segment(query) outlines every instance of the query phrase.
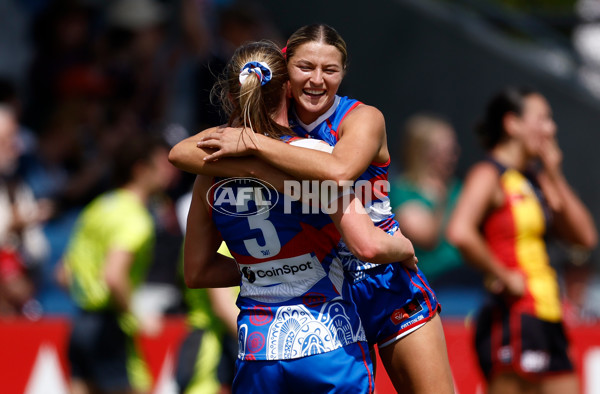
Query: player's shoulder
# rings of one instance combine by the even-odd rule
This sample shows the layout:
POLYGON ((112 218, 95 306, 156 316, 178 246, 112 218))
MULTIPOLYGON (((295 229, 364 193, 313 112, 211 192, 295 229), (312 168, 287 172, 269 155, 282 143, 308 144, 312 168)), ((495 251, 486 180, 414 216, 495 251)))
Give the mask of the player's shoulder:
POLYGON ((499 175, 499 169, 495 164, 490 161, 486 160, 482 160, 474 164, 469 171, 469 176, 479 178, 497 178, 499 175))
POLYGON ((384 117, 382 112, 377 108, 371 105, 360 103, 359 105, 347 114, 346 119, 354 119, 362 121, 379 122, 384 122, 384 117))
POLYGON ((500 173, 499 168, 493 163, 489 161, 480 161, 471 166, 471 167, 466 175, 464 186, 468 189, 483 189, 491 191, 499 188, 500 173))

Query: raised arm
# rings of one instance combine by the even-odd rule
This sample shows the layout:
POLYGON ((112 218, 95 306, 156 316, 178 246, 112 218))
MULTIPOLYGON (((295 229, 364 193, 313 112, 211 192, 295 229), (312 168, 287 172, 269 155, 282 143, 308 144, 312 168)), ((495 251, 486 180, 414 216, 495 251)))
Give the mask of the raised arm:
POLYGON ((498 173, 491 163, 484 162, 475 165, 466 177, 463 189, 456 207, 449 222, 446 235, 450 243, 454 244, 460 251, 465 259, 488 276, 488 287, 492 292, 499 293, 506 290, 510 294, 517 296, 524 294, 525 288, 524 278, 517 272, 507 269, 490 251, 479 229, 488 211, 502 203, 502 195, 499 184, 498 173))
POLYGON ((545 142, 540 154, 543 169, 538 178, 541 187, 548 201, 553 213, 553 229, 559 237, 573 244, 588 250, 592 249, 597 245, 598 239, 597 230, 591 214, 572 189, 565 177, 561 169, 562 153, 556 141, 552 139, 545 142))
POLYGON ((195 181, 192 199, 188 216, 184 246, 184 277, 186 285, 191 288, 222 287, 229 287, 239 285, 241 277, 237 264, 233 259, 222 255, 217 252, 222 240, 220 235, 209 215, 208 204, 206 200, 206 194, 211 185, 211 178, 199 175, 195 181))
POLYGON ((216 161, 205 161, 204 158, 212 153, 212 150, 197 147, 197 143, 205 136, 211 133, 219 132, 220 127, 213 127, 183 140, 174 146, 169 153, 169 161, 176 167, 184 171, 196 174, 210 176, 235 177, 252 177, 265 181, 274 186, 278 190, 283 191, 283 182, 288 179, 294 179, 290 175, 254 157, 246 157, 226 158, 216 161))
POLYGON ((347 115, 339 129, 340 137, 331 155, 316 151, 307 151, 260 134, 256 134, 250 129, 236 129, 228 128, 224 131, 206 133, 198 145, 201 149, 217 149, 217 151, 205 157, 205 161, 218 160, 224 157, 252 154, 259 158, 299 179, 333 180, 338 182, 357 179, 366 169, 372 161, 387 161, 388 157, 384 117, 380 111, 373 107, 365 105, 361 105, 347 115))

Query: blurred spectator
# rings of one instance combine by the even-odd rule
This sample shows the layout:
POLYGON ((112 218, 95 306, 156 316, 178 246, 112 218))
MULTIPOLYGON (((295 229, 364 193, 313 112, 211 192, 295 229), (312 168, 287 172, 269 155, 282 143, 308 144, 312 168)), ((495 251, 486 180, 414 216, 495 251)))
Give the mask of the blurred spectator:
MULTIPOLYGON (((17 90, 17 87, 14 81, 8 78, 0 77, 0 104, 6 105, 12 109, 18 122, 18 142, 20 153, 20 160, 27 157, 35 154, 37 147, 36 137, 33 132, 22 124, 21 120, 23 107, 23 103, 17 90)), ((22 162, 18 164, 21 167, 23 163, 22 162)), ((22 168, 17 169, 21 172, 22 168)))
POLYGON ((199 62, 203 61, 208 55, 213 38, 213 33, 211 25, 215 20, 210 1, 180 0, 181 6, 178 11, 172 30, 173 35, 177 37, 180 44, 174 51, 171 69, 171 80, 167 89, 166 120, 169 124, 174 124, 184 128, 188 136, 195 126, 196 94, 194 83, 195 73, 199 62))
POLYGON ((39 135, 37 154, 29 157, 24 168, 26 178, 38 196, 54 201, 58 214, 74 209, 79 210, 93 198, 110 187, 111 158, 116 146, 128 138, 143 135, 131 119, 131 114, 125 112, 113 115, 114 119, 106 119, 99 102, 74 100, 60 102, 39 135))
POLYGON ((33 22, 32 27, 32 32, 34 47, 34 56, 29 71, 27 91, 27 104, 25 110, 24 122, 34 130, 39 130, 48 119, 65 92, 64 88, 78 88, 76 82, 87 82, 84 75, 89 68, 93 68, 94 60, 95 39, 93 25, 93 19, 95 15, 92 8, 77 0, 56 0, 49 3, 33 22))
MULTIPOLYGON (((174 2, 159 0, 116 0, 108 2, 84 0, 37 0, 2 9, 18 8, 26 19, 14 20, 29 29, 29 64, 19 73, 28 78, 20 84, 19 97, 12 81, 0 80, 0 103, 7 103, 15 108, 21 121, 19 134, 21 150, 19 173, 38 200, 46 202, 48 220, 43 227, 51 249, 38 286, 40 303, 55 313, 73 313, 73 304, 51 279, 53 271, 64 251, 76 217, 82 208, 97 196, 109 189, 115 149, 123 142, 136 138, 146 138, 147 130, 177 130, 179 140, 205 118, 198 94, 208 100, 209 90, 198 92, 196 81, 197 69, 215 54, 228 52, 247 39, 277 37, 275 30, 255 2, 181 0, 174 2)), ((180 295, 174 286, 177 268, 177 256, 183 235, 174 223, 173 202, 190 188, 194 176, 182 174, 162 198, 151 201, 150 209, 157 224, 156 250, 148 277, 149 284, 136 294, 136 308, 146 311, 152 300, 160 299, 161 303, 154 303, 152 310, 175 311, 180 295)), ((203 70, 200 77, 205 78, 208 74, 203 70)))
POLYGON ((60 281, 68 285, 72 296, 82 311, 74 320, 69 347, 69 358, 71 365, 73 393, 85 393, 95 387, 105 392, 147 392, 150 387, 150 375, 133 341, 133 336, 141 330, 149 334, 157 333, 159 329, 158 322, 148 315, 134 316, 132 312, 132 293, 143 281, 152 258, 155 237, 153 220, 146 205, 154 194, 164 191, 173 179, 176 171, 167 160, 168 147, 150 136, 145 138, 134 138, 120 145, 114 158, 114 172, 117 188, 101 195, 88 204, 80 216, 64 258, 64 265, 57 275, 60 281))
POLYGON ((399 145, 398 156, 402 163, 402 173, 391 185, 390 199, 393 209, 402 231, 413 243, 419 262, 419 266, 435 289, 464 280, 465 270, 456 270, 464 266, 460 252, 445 239, 445 232, 448 220, 458 198, 461 188, 461 181, 455 177, 455 170, 459 154, 459 148, 454 130, 449 122, 437 115, 422 113, 411 116, 405 124, 403 135, 399 145))
POLYGON ((47 241, 42 231, 41 223, 47 219, 48 213, 44 208, 37 203, 30 188, 20 177, 17 171, 20 152, 18 134, 18 125, 15 111, 10 106, 0 105, 0 314, 25 314, 32 318, 39 317, 39 307, 34 299, 34 284, 29 274, 43 261, 49 251, 47 241))
MULTIPOLYGON (((27 69, 31 61, 32 54, 32 47, 29 35, 29 31, 32 21, 32 17, 33 7, 30 6, 32 2, 24 1, 2 1, 0 4, 0 24, 1 28, 0 41, 0 46, 3 56, 0 56, 0 73, 15 82, 19 89, 23 87, 27 77, 27 69)), ((35 0, 40 4, 44 0, 35 0)))
POLYGON ((101 59, 104 67, 115 83, 115 98, 120 105, 129 107, 136 115, 143 128, 150 126, 154 120, 164 115, 162 104, 165 79, 168 75, 166 67, 168 59, 165 25, 167 14, 161 3, 155 0, 117 0, 109 5, 107 12, 107 29, 103 38, 103 45, 101 49, 101 59))
POLYGON ((268 39, 280 44, 285 41, 266 18, 262 16, 260 5, 255 2, 236 2, 223 8, 216 10, 218 21, 208 56, 198 65, 195 82, 195 90, 197 94, 195 113, 196 114, 195 127, 200 130, 226 123, 227 119, 221 111, 220 106, 211 102, 211 92, 214 85, 236 48, 247 42, 263 39, 268 39))
POLYGON ((39 138, 39 148, 25 163, 25 175, 37 195, 52 199, 57 205, 59 215, 73 208, 80 208, 107 188, 106 179, 108 175, 104 151, 106 139, 114 135, 105 131, 113 128, 117 115, 108 104, 112 98, 113 82, 102 68, 99 58, 98 44, 101 31, 99 27, 100 15, 90 3, 77 0, 57 0, 48 3, 32 24, 32 35, 37 50, 29 71, 30 75, 24 117, 24 121, 39 138))

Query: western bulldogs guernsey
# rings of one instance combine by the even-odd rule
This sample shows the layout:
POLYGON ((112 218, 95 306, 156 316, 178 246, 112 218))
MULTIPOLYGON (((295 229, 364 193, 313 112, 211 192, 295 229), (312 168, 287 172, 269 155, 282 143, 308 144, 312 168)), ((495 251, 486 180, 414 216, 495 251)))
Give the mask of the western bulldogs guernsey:
POLYGON ((240 309, 238 324, 239 358, 246 360, 282 360, 299 358, 331 351, 359 341, 365 341, 365 336, 355 306, 351 301, 348 283, 344 280, 343 267, 335 251, 341 236, 328 216, 323 214, 302 214, 302 203, 291 201, 258 181, 245 178, 228 178, 217 181, 211 189, 212 218, 243 274, 237 304, 240 309))
MULTIPOLYGON (((388 194, 388 172, 390 160, 385 163, 372 162, 367 169, 354 183, 355 192, 367 211, 375 225, 392 234, 399 228, 392 212, 388 194)), ((302 137, 320 139, 334 146, 339 140, 338 129, 345 116, 362 103, 356 100, 345 97, 336 96, 334 103, 330 109, 309 125, 302 123, 294 113, 294 119, 290 120, 290 125, 296 134, 302 137)), ((361 277, 361 271, 377 266, 376 264, 362 261, 353 256, 345 244, 341 240, 339 253, 345 269, 351 273, 361 277)))
MULTIPOLYGON (((369 345, 377 344, 382 348, 418 329, 435 316, 440 307, 433 291, 420 271, 416 272, 410 271, 399 263, 384 264, 380 265, 362 261, 353 255, 341 239, 337 250, 350 282, 352 296, 361 319, 369 345), (373 305, 379 306, 374 310, 373 305)), ((354 183, 354 192, 363 203, 374 224, 391 234, 398 230, 398 226, 390 207, 387 184, 389 161, 385 163, 371 163, 366 170, 354 183)), ((297 119, 290 120, 290 124, 295 132, 300 136, 323 140, 334 147, 339 139, 338 129, 346 115, 362 103, 345 97, 336 96, 334 104, 329 110, 310 125, 305 125, 297 119)))

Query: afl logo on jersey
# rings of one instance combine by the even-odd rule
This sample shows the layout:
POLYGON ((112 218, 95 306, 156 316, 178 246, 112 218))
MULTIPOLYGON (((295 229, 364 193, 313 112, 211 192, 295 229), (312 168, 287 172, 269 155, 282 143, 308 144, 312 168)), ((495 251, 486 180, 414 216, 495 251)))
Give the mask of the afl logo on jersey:
POLYGON ((207 199, 212 209, 222 214, 228 216, 245 217, 257 215, 269 211, 278 201, 279 195, 269 183, 253 178, 245 178, 237 177, 222 180, 212 185, 207 193, 207 199))

